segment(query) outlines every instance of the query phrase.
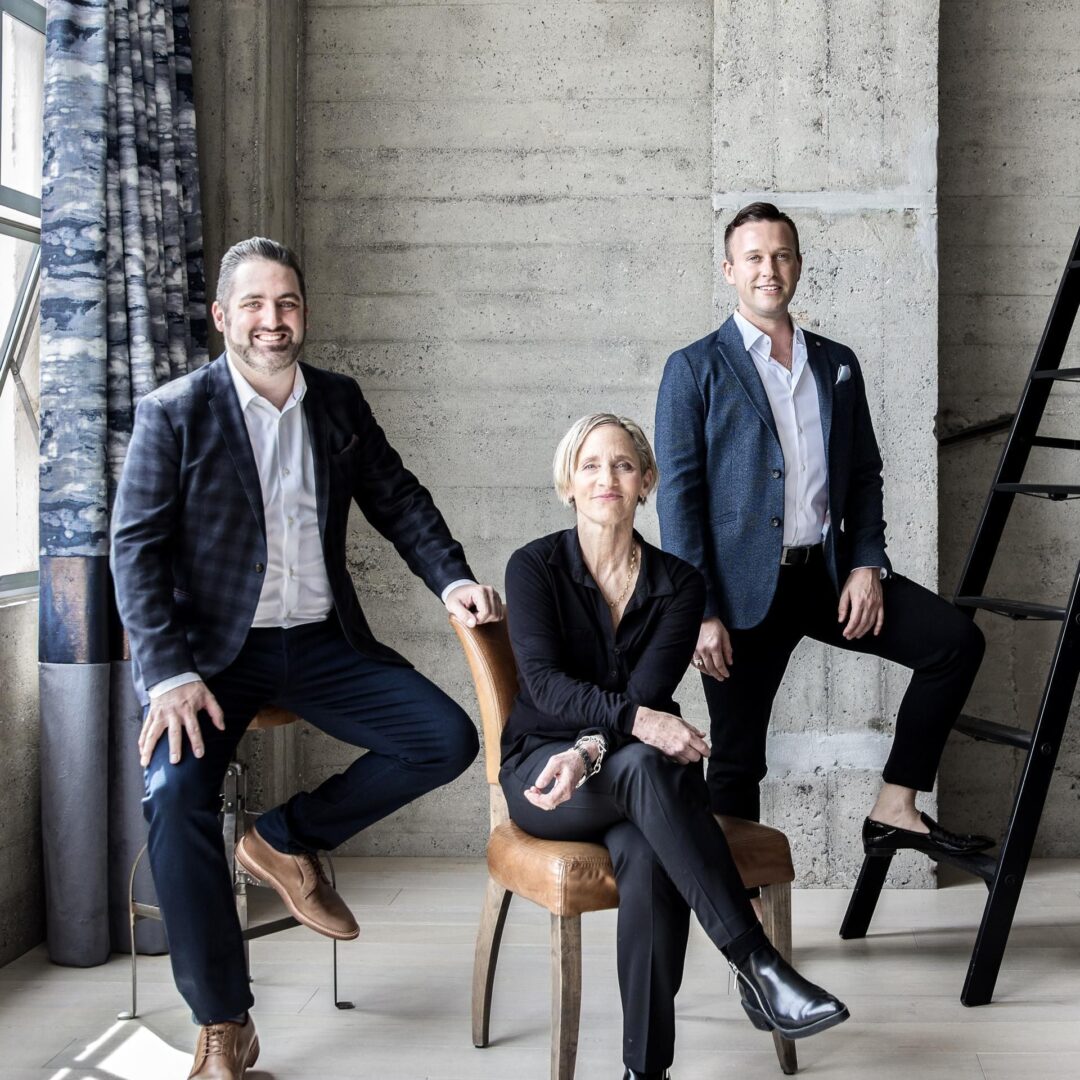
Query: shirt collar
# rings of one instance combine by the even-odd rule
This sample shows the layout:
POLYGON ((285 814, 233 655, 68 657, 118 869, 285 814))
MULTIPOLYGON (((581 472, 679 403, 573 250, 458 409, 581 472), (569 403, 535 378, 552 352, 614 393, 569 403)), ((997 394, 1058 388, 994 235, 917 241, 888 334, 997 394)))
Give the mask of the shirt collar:
MULTIPOLYGON (((226 351, 226 361, 240 405, 242 413, 246 411, 251 402, 257 399, 265 401, 238 369, 228 351, 226 351)), ((300 364, 296 363, 294 370, 294 383, 290 397, 282 411, 283 412, 302 401, 306 393, 307 385, 300 364)))
MULTIPOLYGON (((771 354, 771 340, 768 335, 749 322, 737 309, 733 314, 734 320, 742 338, 745 349, 750 353, 756 352, 768 361, 771 354)), ((794 334, 794 349, 805 350, 805 338, 803 329, 792 319, 792 323, 794 334)))
MULTIPOLYGON (((585 564, 576 528, 564 530, 548 558, 549 564, 562 566, 577 583, 590 588, 599 589, 585 564)), ((674 592, 674 587, 662 557, 653 557, 654 550, 635 529, 634 536, 641 550, 641 570, 635 592, 636 596, 644 587, 646 596, 668 595, 674 592)))

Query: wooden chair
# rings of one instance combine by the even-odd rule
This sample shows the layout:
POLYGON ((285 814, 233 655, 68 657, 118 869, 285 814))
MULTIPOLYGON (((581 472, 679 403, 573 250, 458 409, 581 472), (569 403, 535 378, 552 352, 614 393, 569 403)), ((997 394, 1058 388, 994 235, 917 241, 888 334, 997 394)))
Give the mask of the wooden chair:
MULTIPOLYGON (((222 786, 222 804, 221 815, 223 842, 244 942, 245 961, 250 975, 248 944, 250 940, 299 926, 299 921, 290 915, 250 926, 248 914, 247 890, 251 887, 266 887, 249 876, 235 861, 234 848, 258 813, 247 810, 247 781, 245 767, 235 759, 229 764, 222 786)), ((136 873, 148 846, 143 845, 133 863, 129 878, 128 902, 131 960, 131 1008, 118 1013, 118 1020, 137 1018, 137 973, 136 926, 139 919, 162 920, 159 906, 136 901, 135 896, 136 873)), ((271 706, 260 710, 249 725, 246 733, 271 730, 292 723, 301 718, 286 710, 271 706)), ((332 975, 334 1004, 339 1009, 353 1009, 353 1002, 339 1000, 337 940, 332 940, 332 975)), ((336 877, 332 859, 325 854, 331 883, 336 888, 336 877)))
MULTIPOLYGON (((511 898, 517 894, 549 910, 551 918, 552 1003, 551 1080, 574 1080, 580 1013, 581 965, 581 914, 618 907, 618 894, 612 864, 606 847, 592 843, 543 840, 530 836, 510 821, 504 796, 498 782, 501 734, 518 689, 516 667, 505 622, 484 624, 472 629, 452 618, 451 623, 463 647, 475 685, 484 733, 486 769, 490 795, 490 834, 487 851, 489 875, 475 950, 472 1008, 473 1043, 478 1047, 488 1046, 491 1003, 499 945, 511 898)), ((740 819, 718 817, 745 886, 760 886, 764 928, 773 945, 789 961, 791 953, 790 887, 794 874, 787 837, 777 829, 740 819)), ((774 1042, 781 1069, 788 1076, 798 1071, 795 1044, 773 1033, 774 1042)))

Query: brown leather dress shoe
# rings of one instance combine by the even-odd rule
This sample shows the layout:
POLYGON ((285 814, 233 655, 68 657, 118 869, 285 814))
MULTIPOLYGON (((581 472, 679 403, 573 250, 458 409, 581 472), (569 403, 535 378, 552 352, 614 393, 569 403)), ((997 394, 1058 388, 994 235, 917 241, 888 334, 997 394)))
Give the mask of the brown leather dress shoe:
POLYGON ((309 854, 294 855, 278 851, 265 841, 255 828, 243 836, 236 846, 235 855, 238 862, 252 877, 276 890, 290 912, 298 921, 323 935, 341 940, 355 939, 359 933, 359 927, 349 908, 329 883, 317 856, 309 854))
POLYGON ((225 1022, 200 1027, 192 1070, 189 1074, 189 1080, 241 1080, 248 1069, 254 1065, 259 1055, 259 1043, 254 1024, 249 1014, 244 1024, 225 1022))

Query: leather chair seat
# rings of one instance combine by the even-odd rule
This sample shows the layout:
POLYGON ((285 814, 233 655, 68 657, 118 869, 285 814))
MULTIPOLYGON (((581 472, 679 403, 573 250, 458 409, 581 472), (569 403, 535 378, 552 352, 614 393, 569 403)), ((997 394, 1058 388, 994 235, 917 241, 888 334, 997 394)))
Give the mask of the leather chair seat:
POLYGON ((753 821, 724 815, 716 815, 717 819, 723 830, 744 886, 748 888, 792 882, 795 876, 788 839, 782 831, 753 821))
POLYGON ((609 853, 603 845, 585 842, 543 840, 529 835, 510 820, 493 829, 488 842, 487 859, 490 876, 503 887, 534 902, 558 916, 576 916, 586 912, 610 909, 618 906, 618 893, 609 853))
MULTIPOLYGON (((509 820, 497 826, 490 835, 487 853, 489 873, 501 886, 536 903, 558 916, 573 916, 618 907, 618 892, 609 853, 603 845, 585 842, 543 840, 529 835, 509 820)), ((795 878, 787 837, 779 830, 743 819, 718 816, 744 884, 747 888, 789 882, 795 878)))

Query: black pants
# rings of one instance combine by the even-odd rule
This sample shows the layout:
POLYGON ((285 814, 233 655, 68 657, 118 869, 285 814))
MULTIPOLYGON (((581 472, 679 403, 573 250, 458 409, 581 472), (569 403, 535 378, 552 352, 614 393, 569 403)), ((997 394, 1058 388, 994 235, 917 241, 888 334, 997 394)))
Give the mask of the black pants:
POLYGON ((968 695, 984 653, 984 638, 974 622, 946 601, 904 577, 893 574, 884 581, 884 621, 881 633, 847 641, 837 617, 838 598, 818 549, 806 565, 781 567, 776 595, 764 620, 754 628, 730 631, 734 656, 729 678, 722 682, 702 675, 711 722, 712 753, 707 771, 713 811, 758 821, 760 815, 759 786, 766 773, 766 737, 773 702, 793 650, 804 636, 850 651, 876 656, 913 669, 913 674, 897 714, 893 746, 882 775, 887 782, 924 791, 931 790, 948 735, 968 695))
POLYGON ((606 758, 601 771, 552 812, 535 808, 523 795, 552 755, 566 749, 570 743, 554 740, 504 764, 499 778, 513 819, 526 832, 543 839, 594 841, 609 847, 620 895, 617 937, 617 957, 624 1026, 624 1064, 641 1072, 665 1070, 673 1060, 675 1027, 674 999, 682 980, 691 909, 717 947, 724 948, 743 935, 761 933, 723 834, 710 812, 708 794, 700 765, 681 766, 651 747, 634 742, 617 750, 606 758))
POLYGON ((170 764, 167 737, 158 741, 145 775, 144 813, 149 823, 149 857, 165 924, 176 983, 200 1025, 241 1016, 252 1004, 241 935, 218 819, 220 785, 238 743, 253 716, 266 703, 296 711, 310 723, 350 745, 366 747, 368 752, 309 792, 302 792, 258 818, 256 829, 275 849, 293 852, 332 849, 362 829, 462 773, 478 753, 477 732, 466 714, 440 690, 413 669, 361 656, 348 644, 336 619, 287 629, 253 629, 235 662, 207 682, 225 714, 226 731, 220 731, 199 714, 206 754, 195 759, 186 743, 179 764, 170 764))

